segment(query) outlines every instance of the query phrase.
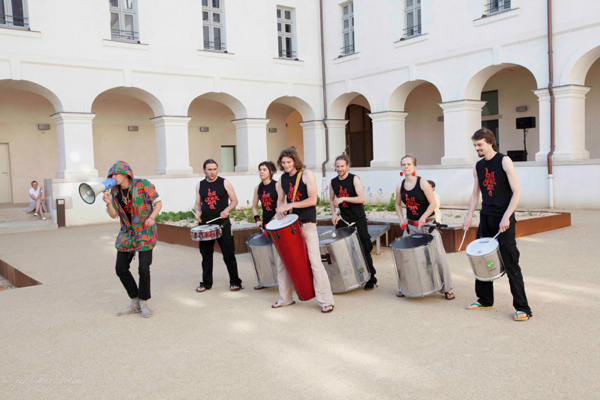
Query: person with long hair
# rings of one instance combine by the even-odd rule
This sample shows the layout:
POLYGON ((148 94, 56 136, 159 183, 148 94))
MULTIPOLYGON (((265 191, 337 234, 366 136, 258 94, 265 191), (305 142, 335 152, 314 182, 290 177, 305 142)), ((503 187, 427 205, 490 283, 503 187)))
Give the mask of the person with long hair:
MULTIPOLYGON (((425 233, 424 226, 427 223, 431 223, 435 222, 435 217, 431 217, 437 206, 433 190, 429 182, 416 174, 417 164, 416 156, 406 155, 401 160, 402 170, 401 174, 406 178, 396 187, 396 203, 395 207, 400 223, 403 228, 406 226, 409 234, 414 233, 425 233), (402 202, 406 207, 406 222, 402 214, 402 202), (417 226, 413 225, 416 221, 417 226)), ((438 268, 443 281, 443 285, 440 292, 445 294, 446 299, 451 300, 455 298, 453 291, 454 286, 442 240, 441 235, 436 228, 430 233, 433 235, 438 255, 438 268)), ((397 293, 397 297, 405 297, 401 291, 397 293)))

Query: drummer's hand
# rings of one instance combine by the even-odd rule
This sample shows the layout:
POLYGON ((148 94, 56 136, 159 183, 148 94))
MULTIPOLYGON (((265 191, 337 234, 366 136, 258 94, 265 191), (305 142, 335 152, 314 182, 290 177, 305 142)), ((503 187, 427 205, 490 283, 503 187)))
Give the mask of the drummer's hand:
POLYGON ((509 218, 505 216, 505 217, 502 218, 499 228, 500 232, 505 232, 510 226, 510 222, 509 218))
POLYGON ((419 219, 417 228, 420 229, 423 227, 426 222, 426 218, 424 216, 419 219))
POLYGON ((285 212, 278 212, 276 216, 277 219, 279 220, 283 219, 286 215, 285 212))
POLYGON ((464 220, 463 224, 463 228, 464 230, 468 230, 471 225, 472 221, 472 217, 468 217, 468 218, 464 220))
POLYGON ((201 213, 195 213, 195 220, 199 222, 201 222, 201 213))
POLYGON ((339 204, 341 204, 344 200, 345 202, 345 198, 341 198, 337 197, 334 200, 334 204, 335 206, 339 206, 339 204))
POLYGON ((220 214, 220 218, 223 219, 227 219, 225 218, 229 217, 229 212, 224 210, 220 214))
POLYGON ((332 216, 332 222, 335 227, 337 224, 338 219, 337 214, 334 213, 332 216))
POLYGON ((112 195, 108 192, 104 192, 103 196, 103 200, 107 205, 111 203, 112 201, 112 195))
MULTIPOLYGON (((280 213, 284 213, 290 210, 293 206, 292 204, 284 203, 276 208, 276 212, 280 213)), ((278 219, 282 219, 280 218, 278 217, 278 219)))
POLYGON ((262 221, 258 220, 260 221, 256 221, 256 226, 260 228, 262 225, 262 221))

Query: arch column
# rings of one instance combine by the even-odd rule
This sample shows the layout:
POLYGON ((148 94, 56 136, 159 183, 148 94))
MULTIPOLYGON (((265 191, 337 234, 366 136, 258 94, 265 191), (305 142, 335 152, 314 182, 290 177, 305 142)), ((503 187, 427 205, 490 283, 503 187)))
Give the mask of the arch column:
POLYGON ((550 95, 548 89, 538 89, 532 91, 538 96, 539 108, 538 126, 539 134, 539 150, 535 156, 535 161, 547 161, 547 156, 550 150, 550 127, 551 123, 550 106, 550 95))
POLYGON ((556 148, 552 158, 555 160, 572 160, 589 159, 589 152, 585 148, 585 95, 590 91, 590 87, 575 85, 566 85, 568 86, 554 87, 554 92, 556 101, 555 106, 556 117, 555 122, 555 140, 556 148))
POLYGON ((387 111, 369 114, 372 120, 373 128, 373 155, 374 159, 371 162, 371 167, 399 167, 401 164, 401 158, 406 154, 405 135, 405 121, 408 113, 401 111, 387 111))
POLYGON ((160 116, 152 119, 151 120, 155 127, 156 146, 157 166, 154 172, 157 175, 179 175, 192 174, 193 170, 189 164, 188 122, 193 118, 186 116, 160 116))
POLYGON ((236 141, 237 163, 235 167, 235 172, 255 171, 260 162, 267 160, 267 125, 270 119, 253 119, 247 118, 232 121, 236 128, 236 141))
POLYGON ((482 128, 481 117, 482 108, 487 102, 475 100, 459 100, 439 104, 443 110, 444 118, 444 146, 445 154, 441 160, 443 165, 468 164, 476 162, 478 158, 472 144, 471 137, 473 133, 482 128))
POLYGON ((329 168, 335 168, 335 158, 340 155, 345 151, 346 147, 346 126, 349 120, 342 120, 333 119, 325 121, 327 125, 329 133, 329 160, 327 166, 329 168))
MULTIPOLYGON (((315 170, 320 169, 322 164, 325 160, 325 129, 322 121, 319 120, 315 121, 300 122, 303 130, 304 158, 304 163, 306 164, 307 168, 315 170)), ((330 148, 330 155, 333 154, 330 148)))
POLYGON ((96 115, 95 113, 78 113, 60 112, 50 115, 56 124, 57 130, 58 156, 59 168, 56 174, 56 178, 71 178, 94 177, 98 177, 98 172, 94 167, 94 154, 92 121, 96 115))

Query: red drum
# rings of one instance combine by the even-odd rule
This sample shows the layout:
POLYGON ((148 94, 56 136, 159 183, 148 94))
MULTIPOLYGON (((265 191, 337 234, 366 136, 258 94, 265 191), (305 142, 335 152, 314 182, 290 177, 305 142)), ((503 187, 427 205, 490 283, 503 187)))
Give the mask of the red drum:
POLYGON ((315 293, 313 283, 313 277, 306 246, 302 234, 298 216, 294 214, 289 214, 281 220, 276 219, 268 223, 266 228, 291 279, 299 299, 303 301, 309 300, 315 297, 315 293))

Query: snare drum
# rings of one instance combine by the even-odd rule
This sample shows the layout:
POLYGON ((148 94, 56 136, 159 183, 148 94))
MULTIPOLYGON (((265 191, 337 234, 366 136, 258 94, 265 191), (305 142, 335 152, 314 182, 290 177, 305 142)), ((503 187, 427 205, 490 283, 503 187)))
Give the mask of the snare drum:
POLYGON ((289 275, 291 279, 299 299, 304 301, 309 300, 315 297, 313 282, 313 277, 306 246, 302 234, 298 216, 294 214, 289 214, 280 220, 274 220, 268 223, 266 228, 289 275))
POLYGON ((419 233, 401 237, 396 239, 391 245, 397 272, 399 291, 408 297, 422 297, 433 294, 441 289, 443 285, 440 275, 438 265, 436 244, 433 236, 429 234, 421 234, 419 233))
POLYGON ((222 236, 222 229, 220 225, 210 224, 212 225, 204 225, 193 227, 190 231, 191 235, 191 239, 195 241, 210 241, 218 239, 222 236))
POLYGON ((482 281, 491 281, 502 277, 505 273, 505 269, 499 248, 499 243, 496 239, 490 238, 481 238, 472 242, 467 246, 466 251, 476 279, 482 281))
POLYGON ((272 240, 269 236, 265 236, 261 233, 257 233, 248 239, 246 243, 256 275, 258 283, 265 287, 277 286, 278 284, 276 254, 272 240))
POLYGON ((321 257, 331 284, 332 293, 344 293, 355 289, 365 284, 370 278, 370 274, 366 260, 361 248, 356 229, 348 227, 344 227, 336 230, 323 233, 319 237, 321 257))

